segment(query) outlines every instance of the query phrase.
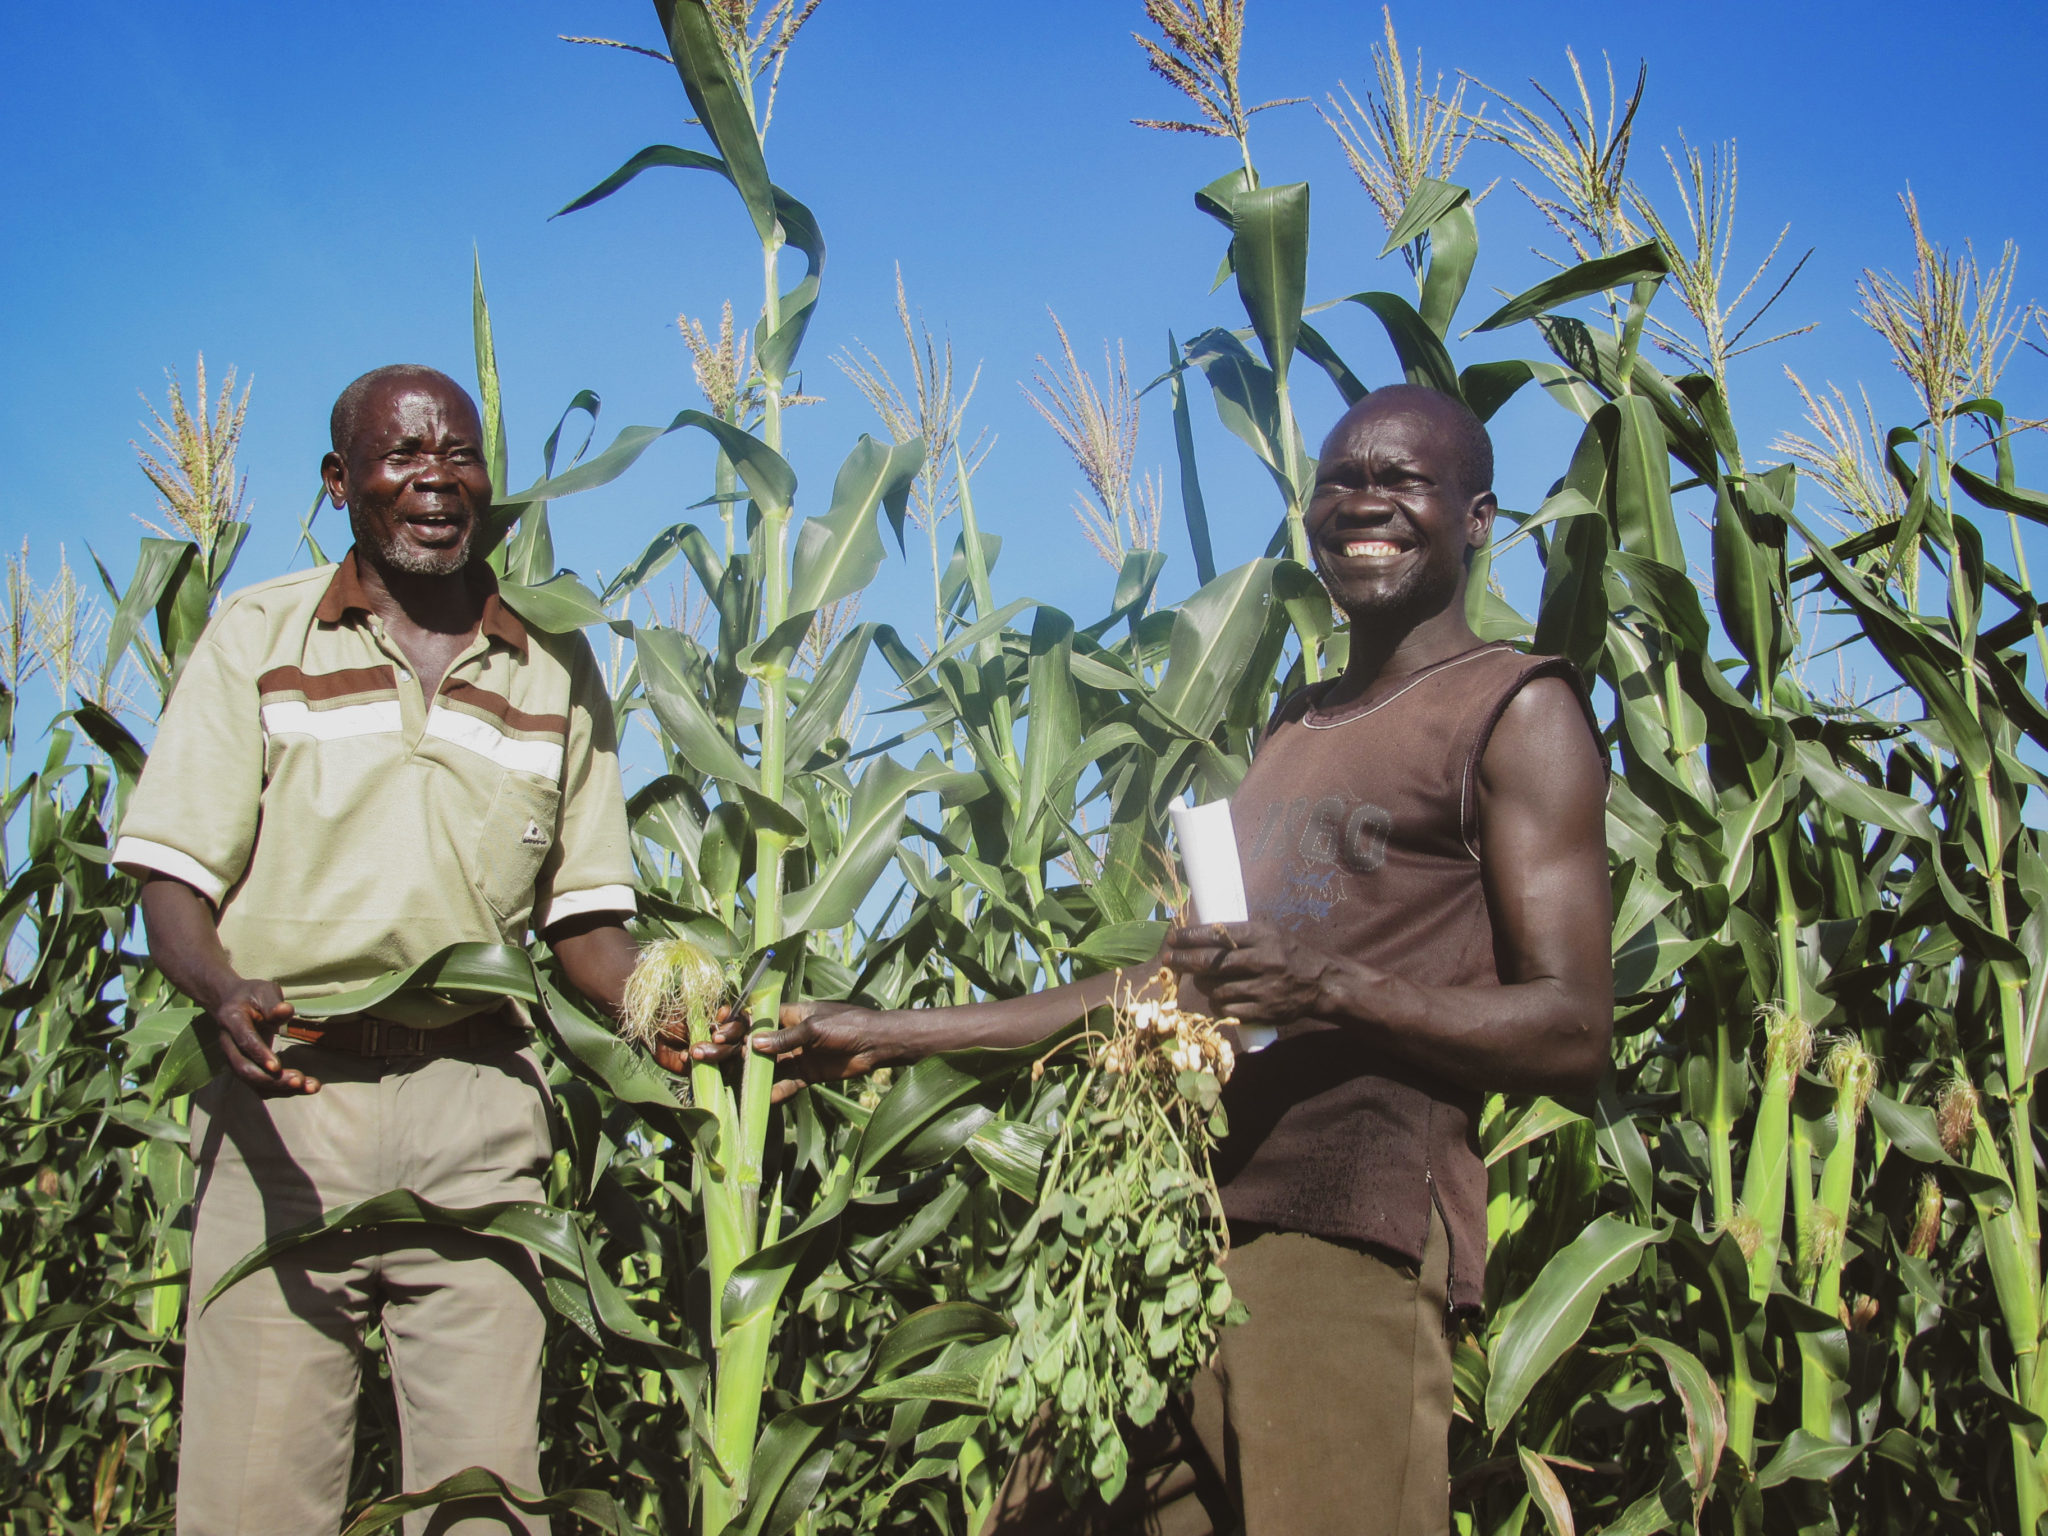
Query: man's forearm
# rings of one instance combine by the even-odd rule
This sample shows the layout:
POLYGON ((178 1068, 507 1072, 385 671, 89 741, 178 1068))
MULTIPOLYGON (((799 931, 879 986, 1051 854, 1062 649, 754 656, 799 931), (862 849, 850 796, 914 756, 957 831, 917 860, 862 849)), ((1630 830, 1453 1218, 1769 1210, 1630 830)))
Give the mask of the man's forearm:
POLYGON ((895 1010, 877 1016, 889 1025, 882 1047, 885 1062, 896 1063, 912 1061, 931 1055, 971 1048, 1014 1048, 1038 1041, 1111 1001, 1121 979, 1136 984, 1140 973, 1118 971, 1009 999, 943 1007, 895 1010))
POLYGON ((1586 1091, 1596 1083, 1606 1062, 1611 1034, 1611 1005, 1596 987, 1577 987, 1552 977, 1498 986, 1432 987, 1413 983, 1356 962, 1332 961, 1321 975, 1311 1016, 1357 1030, 1405 1062, 1442 1079, 1474 1090, 1541 1093, 1586 1091))
POLYGON ((620 1017, 624 988, 639 957, 639 947, 626 930, 619 914, 597 913, 557 925, 543 934, 573 988, 615 1021, 620 1017))
POLYGON ((242 981, 220 941, 214 914, 206 899, 191 887, 176 879, 161 876, 146 880, 140 896, 151 956, 173 987, 210 1012, 242 981))

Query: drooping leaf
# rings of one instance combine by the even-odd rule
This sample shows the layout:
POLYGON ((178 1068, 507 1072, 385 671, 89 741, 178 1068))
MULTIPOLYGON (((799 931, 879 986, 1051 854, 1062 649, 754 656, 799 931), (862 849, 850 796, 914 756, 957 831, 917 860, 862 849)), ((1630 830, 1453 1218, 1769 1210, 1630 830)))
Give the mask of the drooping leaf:
POLYGON ((1491 1372, 1486 1395, 1486 1417, 1491 1439, 1497 1443, 1534 1385, 1584 1334, 1599 1301, 1611 1285, 1632 1270, 1642 1247, 1664 1240, 1658 1232, 1603 1214, 1547 1263, 1507 1319, 1491 1352, 1491 1372))

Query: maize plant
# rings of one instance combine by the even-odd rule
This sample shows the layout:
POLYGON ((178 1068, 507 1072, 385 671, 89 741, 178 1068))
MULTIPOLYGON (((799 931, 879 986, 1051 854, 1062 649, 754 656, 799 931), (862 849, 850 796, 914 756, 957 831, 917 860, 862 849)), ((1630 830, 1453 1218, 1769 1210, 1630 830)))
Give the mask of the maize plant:
MULTIPOLYGON (((1495 1097, 1480 1128, 1490 1179, 1487 1313, 1457 1344, 1453 1505, 1461 1532, 2037 1531, 2048 1493, 2035 1073, 2048 1056, 2048 875, 2038 825, 2048 647, 2021 537, 2048 499, 2022 485, 1998 384, 2009 262, 1987 278, 1914 231, 1912 278, 1869 277, 1862 300, 1916 396, 1908 423, 1850 444, 1827 411, 1777 465, 1744 452, 1727 364, 1743 347, 1712 260, 1727 214, 1696 154, 1670 219, 1625 174, 1643 87, 1605 123, 1505 109, 1477 131, 1387 58, 1345 145, 1385 217, 1394 284, 1309 294, 1309 185, 1262 179, 1234 76, 1182 72, 1233 163, 1197 193, 1245 318, 1174 343, 1156 389, 1171 406, 1196 590, 1165 602, 1158 549, 1124 552, 1108 612, 1086 621, 1002 589, 965 454, 929 461, 919 439, 857 442, 816 512, 782 454, 795 362, 816 308, 826 249, 815 217, 770 177, 763 143, 781 62, 807 9, 657 0, 658 37, 710 149, 650 146, 568 207, 586 211, 657 168, 739 203, 763 276, 750 342, 698 340, 707 404, 591 452, 598 398, 577 394, 516 492, 480 270, 472 302, 501 588, 530 624, 611 638, 616 713, 651 726, 660 760, 629 792, 646 942, 700 973, 642 1011, 688 1032, 773 950, 745 1003, 764 1019, 785 996, 909 1005, 1013 994, 1153 955, 1175 890, 1162 832, 1172 798, 1228 794, 1279 696, 1344 664, 1347 637, 1302 556, 1311 463, 1298 413, 1321 375, 1344 401, 1396 372, 1493 415, 1526 390, 1557 429, 1545 499, 1505 522, 1469 586, 1475 628, 1579 663, 1610 745, 1617 1039, 1612 1073, 1584 1102, 1495 1097), (663 529, 600 591, 558 566, 551 507, 625 473, 660 436, 688 428, 713 440, 704 519, 663 529), (1539 172, 1572 261, 1487 315, 1465 312, 1480 253, 1475 199, 1451 174, 1461 157, 1516 156, 1539 172), (885 562, 918 476, 959 515, 928 649, 879 622, 833 623, 885 562), (1275 485, 1271 512, 1212 519, 1199 487, 1197 387, 1275 485), (704 622, 632 623, 633 597, 678 568, 704 597, 704 622), (1896 685, 1891 708, 1808 681, 1826 646, 1896 685), (1526 359, 1456 362, 1462 327, 1526 342, 1526 359), (1347 364, 1345 324, 1369 316, 1393 368, 1347 364), (854 698, 881 679, 895 696, 875 747, 854 698)), ((335 1225, 440 1221, 494 1233, 536 1255, 558 1323, 548 1342, 543 1489, 506 1490, 476 1470, 435 1489, 396 1490, 388 1382, 370 1381, 354 1482, 356 1532, 489 1485, 563 1522, 662 1532, 974 1531, 1042 1402, 1067 1412, 1069 1485, 1116 1483, 1118 1420, 1143 1421, 1200 1360, 1226 1307, 1202 1157, 1159 1166, 1139 1193, 1114 1151, 1171 1124, 1200 1146, 1222 1067, 1199 1029, 1142 1032, 1167 1065, 1138 1072, 1138 1032, 942 1058, 770 1107, 765 1061, 672 1077, 570 994, 539 952, 468 945, 378 987, 519 998, 539 1025, 558 1123, 547 1206, 444 1211, 397 1190, 274 1239, 238 1272, 335 1225)), ((185 1099, 213 1070, 208 1037, 138 950, 131 883, 105 856, 146 747, 96 698, 70 699, 31 760, 16 667, 7 685, 0 1134, 11 1176, 0 1194, 0 1520, 22 1532, 168 1529, 177 1443, 176 1381, 192 1173, 185 1099)), ((208 543, 148 538, 107 623, 105 676, 131 652, 166 694, 225 582, 247 524, 231 518, 208 543)))

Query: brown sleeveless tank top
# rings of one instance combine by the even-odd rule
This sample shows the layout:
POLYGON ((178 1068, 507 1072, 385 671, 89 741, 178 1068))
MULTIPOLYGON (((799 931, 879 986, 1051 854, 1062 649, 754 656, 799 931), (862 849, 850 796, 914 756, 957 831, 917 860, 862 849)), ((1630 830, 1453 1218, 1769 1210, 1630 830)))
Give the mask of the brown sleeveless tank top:
MULTIPOLYGON (((1488 644, 1435 664, 1374 699, 1325 713, 1316 702, 1325 689, 1306 689, 1283 703, 1231 803, 1251 914, 1297 932, 1320 948, 1356 957, 1421 985, 1499 986, 1493 932, 1482 889, 1476 812, 1479 762, 1491 732, 1516 690, 1538 676, 1564 676, 1585 696, 1571 663, 1488 644)), ((1420 1264, 1433 1201, 1451 1240, 1450 1302, 1454 1311, 1480 1307, 1485 1253, 1486 1176, 1475 1138, 1481 1098, 1384 1055, 1351 1029, 1306 1019, 1282 1028, 1273 1046, 1242 1057, 1224 1095, 1230 1128, 1215 1165, 1231 1221, 1364 1242, 1420 1264)))

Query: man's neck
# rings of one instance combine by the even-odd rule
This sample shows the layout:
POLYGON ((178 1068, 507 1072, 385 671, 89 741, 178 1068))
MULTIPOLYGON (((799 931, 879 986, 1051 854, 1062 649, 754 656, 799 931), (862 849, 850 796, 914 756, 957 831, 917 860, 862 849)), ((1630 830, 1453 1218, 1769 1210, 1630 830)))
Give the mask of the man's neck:
POLYGON ((1360 698, 1383 679, 1397 680, 1472 649, 1482 643, 1465 618, 1462 592, 1444 609, 1407 628, 1376 621, 1373 615, 1352 616, 1347 666, 1328 703, 1344 702, 1360 698))
POLYGON ((482 600, 467 565, 447 574, 421 574, 398 570, 379 560, 361 544, 357 546, 357 567, 368 605, 388 626, 441 635, 463 635, 477 630, 482 616, 482 600))

